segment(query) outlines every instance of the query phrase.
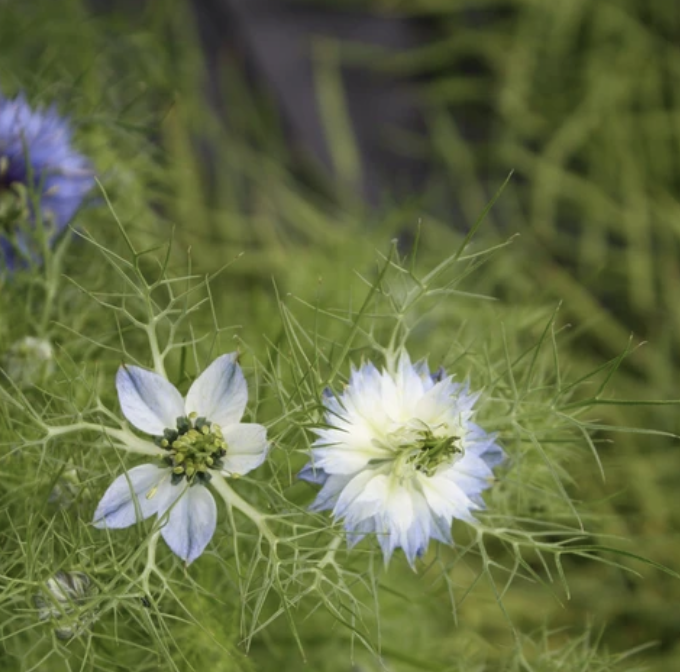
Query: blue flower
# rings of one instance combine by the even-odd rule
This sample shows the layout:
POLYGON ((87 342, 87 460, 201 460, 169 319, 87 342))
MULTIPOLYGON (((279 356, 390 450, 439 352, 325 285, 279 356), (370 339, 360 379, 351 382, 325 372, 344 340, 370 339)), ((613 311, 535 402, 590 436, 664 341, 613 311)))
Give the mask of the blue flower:
POLYGON ((453 518, 475 523, 473 512, 485 507, 480 494, 494 482, 492 469, 503 461, 504 454, 495 439, 472 421, 477 394, 470 393, 468 386, 455 383, 441 370, 432 374, 424 362, 413 365, 404 351, 395 366, 381 372, 370 363, 353 372, 348 386, 338 398, 325 394, 326 426, 315 431, 318 436, 312 447, 312 461, 298 474, 301 479, 323 486, 311 508, 317 511, 331 509, 335 518, 344 520, 349 546, 354 545, 368 534, 376 534, 387 563, 396 548, 402 548, 411 566, 424 553, 431 538, 451 544, 451 526, 453 518))
POLYGON ((235 352, 217 358, 192 384, 185 399, 167 379, 153 372, 134 366, 121 366, 115 381, 123 414, 134 427, 154 437, 162 453, 162 465, 146 464, 134 467, 114 480, 101 499, 94 515, 94 527, 114 529, 125 528, 156 514, 161 522, 160 532, 170 549, 188 564, 200 556, 214 534, 217 520, 216 502, 207 487, 213 472, 227 477, 244 475, 264 463, 269 447, 265 426, 240 422, 247 403, 247 386, 235 352))
MULTIPOLYGON (((0 198, 9 193, 19 200, 27 192, 29 196, 27 213, 30 220, 34 221, 36 213, 31 196, 38 201, 42 223, 45 228, 50 244, 61 233, 74 216, 85 196, 94 184, 93 170, 88 160, 72 148, 71 141, 71 130, 68 122, 59 115, 53 106, 45 110, 32 110, 22 94, 10 101, 0 95, 0 198)), ((14 268, 19 257, 31 254, 30 242, 20 227, 16 229, 15 222, 0 221, 0 268, 3 262, 10 270, 14 268), (3 228, 10 228, 9 235, 3 235, 3 228)))

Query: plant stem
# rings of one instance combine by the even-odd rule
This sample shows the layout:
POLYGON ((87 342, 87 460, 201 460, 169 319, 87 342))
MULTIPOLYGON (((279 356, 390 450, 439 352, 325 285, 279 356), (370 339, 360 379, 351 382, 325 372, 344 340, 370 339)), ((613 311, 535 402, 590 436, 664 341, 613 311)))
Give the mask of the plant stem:
POLYGON ((267 516, 263 514, 251 505, 233 490, 222 475, 214 473, 211 483, 228 507, 237 509, 252 521, 257 527, 262 536, 266 538, 273 549, 277 546, 278 539, 269 526, 266 521, 267 516))
POLYGON ((150 595, 151 591, 149 580, 151 574, 158 571, 155 563, 156 551, 158 542, 160 535, 160 531, 157 531, 152 534, 147 547, 147 562, 144 570, 140 577, 145 595, 150 595))
POLYGON ((318 569, 322 569, 329 564, 336 565, 335 560, 335 556, 338 549, 342 541, 343 537, 338 535, 331 541, 326 552, 319 562, 318 569))
POLYGON ((115 441, 116 447, 126 451, 156 457, 162 454, 162 451, 158 448, 150 441, 145 440, 137 436, 128 430, 118 429, 108 427, 94 423, 84 422, 79 422, 67 425, 53 426, 46 425, 45 430, 49 439, 54 438, 58 436, 85 431, 97 431, 105 435, 115 441))

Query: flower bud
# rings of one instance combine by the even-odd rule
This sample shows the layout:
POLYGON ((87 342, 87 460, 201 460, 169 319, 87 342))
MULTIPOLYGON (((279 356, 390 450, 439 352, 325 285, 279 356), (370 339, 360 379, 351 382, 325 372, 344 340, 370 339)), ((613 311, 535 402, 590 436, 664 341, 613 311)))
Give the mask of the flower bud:
POLYGON ((56 636, 61 639, 69 639, 82 633, 95 619, 94 611, 83 611, 80 607, 86 603, 88 598, 96 594, 97 590, 85 573, 76 571, 72 572, 60 571, 46 581, 45 588, 40 593, 34 596, 34 603, 38 611, 38 618, 42 621, 52 621, 56 636))
POLYGON ((38 384, 53 373, 55 368, 53 347, 49 340, 27 336, 12 345, 2 358, 2 364, 7 374, 20 388, 25 389, 38 384))

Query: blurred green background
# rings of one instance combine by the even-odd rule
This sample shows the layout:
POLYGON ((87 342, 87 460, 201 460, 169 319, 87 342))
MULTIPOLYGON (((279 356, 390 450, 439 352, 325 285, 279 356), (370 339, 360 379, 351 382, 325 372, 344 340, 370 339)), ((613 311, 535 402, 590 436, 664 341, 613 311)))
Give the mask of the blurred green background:
MULTIPOLYGON (((86 3, 74 0, 0 2, 0 88, 8 97, 24 89, 33 101, 52 102, 74 119, 83 151, 90 153, 118 214, 142 248, 174 236, 179 251, 190 247, 194 269, 209 274, 244 253, 222 276, 213 298, 221 312, 234 315, 244 342, 254 341, 269 330, 278 292, 342 307, 357 284, 353 272, 371 270, 376 247, 382 249, 396 236, 406 252, 421 222, 421 258, 435 263, 455 246, 511 170, 514 175, 481 230, 479 247, 521 235, 476 276, 475 291, 499 297, 498 315, 530 324, 536 311, 561 303, 559 322, 570 325, 562 356, 574 376, 620 354, 630 343, 647 342, 624 361, 613 388, 616 398, 677 399, 680 368, 680 249, 680 8, 667 0, 517 0, 464 2, 455 0, 360 3, 362 13, 410 18, 427 27, 427 40, 398 52, 320 36, 312 53, 315 83, 333 170, 325 170, 296 149, 272 91, 229 47, 208 62, 192 9, 184 2, 86 3), (369 204, 361 195, 362 168, 340 73, 348 65, 405 81, 422 112, 423 133, 384 135, 392 149, 427 167, 418 191, 399 190, 369 204)), ((600 564, 572 562, 567 568, 573 596, 561 605, 546 589, 521 584, 506 597, 517 627, 530 633, 547 620, 551 628, 605 626, 602 645, 615 652, 654 642, 638 659, 657 672, 680 669, 680 584, 659 571, 644 567, 639 578, 600 564)), ((680 552, 678 498, 680 459, 676 442, 664 437, 621 434, 597 437, 607 477, 603 483, 593 461, 571 464, 574 499, 590 503, 594 530, 632 540, 629 548, 677 571, 680 552)), ((676 406, 601 407, 602 421, 680 433, 676 406)), ((505 626, 494 602, 470 599, 459 616, 466 630, 490 638, 505 626)), ((460 632, 425 614, 439 636, 460 640, 460 632)), ((317 1, 318 12, 345 12, 350 6, 317 1)), ((113 241, 100 220, 96 237, 113 241)), ((337 669, 322 666, 311 653, 310 669, 337 669)))

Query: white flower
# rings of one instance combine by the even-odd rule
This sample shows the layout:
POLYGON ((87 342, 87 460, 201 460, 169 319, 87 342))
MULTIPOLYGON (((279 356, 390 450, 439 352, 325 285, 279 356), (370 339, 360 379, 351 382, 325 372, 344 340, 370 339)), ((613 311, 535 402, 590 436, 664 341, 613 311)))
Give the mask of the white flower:
POLYGON ((442 370, 432 375, 424 361, 413 366, 405 351, 393 370, 380 371, 370 363, 352 373, 349 384, 340 396, 325 395, 326 427, 315 430, 319 438, 313 443, 311 461, 299 474, 300 478, 323 486, 312 506, 313 510, 331 509, 334 518, 344 519, 350 547, 370 533, 376 533, 387 563, 396 548, 402 547, 411 566, 425 551, 430 538, 451 544, 451 525, 454 518, 474 523, 472 512, 485 506, 480 494, 492 483, 492 468, 504 460, 504 454, 491 435, 472 422, 473 406, 479 395, 471 394, 466 386, 455 383, 442 370))
POLYGON ((162 451, 162 466, 147 464, 135 467, 115 480, 102 497, 94 516, 95 527, 124 528, 156 514, 161 522, 161 534, 172 551, 188 564, 200 556, 215 532, 217 515, 215 500, 207 487, 212 471, 228 476, 246 474, 263 463, 269 448, 264 425, 240 423, 247 401, 247 386, 235 352, 218 358, 193 382, 185 399, 167 379, 153 372, 134 366, 121 366, 116 381, 121 408, 128 421, 138 429, 153 436, 162 451))

